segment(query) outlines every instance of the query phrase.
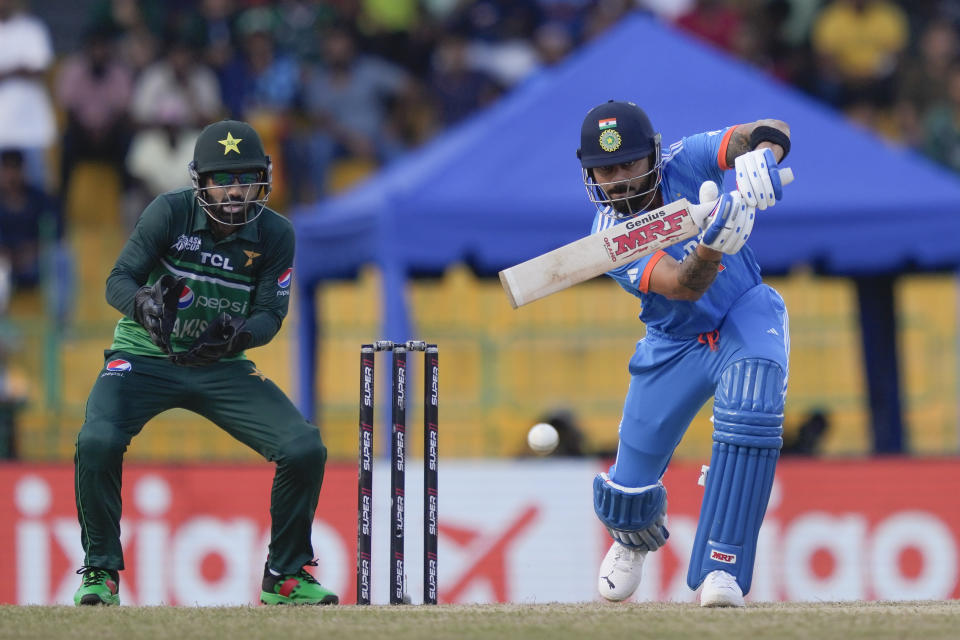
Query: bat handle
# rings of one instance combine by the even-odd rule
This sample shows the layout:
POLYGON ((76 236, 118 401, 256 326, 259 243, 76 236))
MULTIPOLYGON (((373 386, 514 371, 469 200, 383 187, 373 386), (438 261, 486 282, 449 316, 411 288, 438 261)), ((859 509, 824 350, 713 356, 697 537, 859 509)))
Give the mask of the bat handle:
POLYGON ((789 184, 794 181, 794 174, 792 168, 788 167, 783 168, 777 170, 779 175, 781 185, 785 186, 789 184))

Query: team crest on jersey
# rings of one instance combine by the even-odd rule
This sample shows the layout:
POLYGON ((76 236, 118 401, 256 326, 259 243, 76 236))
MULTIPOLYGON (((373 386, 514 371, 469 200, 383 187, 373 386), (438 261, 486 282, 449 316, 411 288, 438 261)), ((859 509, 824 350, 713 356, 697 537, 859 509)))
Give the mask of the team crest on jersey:
POLYGON ((601 133, 599 140, 601 148, 605 151, 609 152, 613 152, 620 148, 622 141, 622 139, 619 133, 616 129, 609 129, 601 133))
POLYGON ((122 358, 118 358, 105 363, 104 370, 100 377, 111 376, 118 376, 123 377, 124 374, 132 370, 132 364, 128 361, 122 358))
POLYGON ((292 279, 292 268, 288 268, 279 276, 277 281, 278 285, 281 289, 287 289, 289 286, 292 279))
POLYGON ((178 300, 178 310, 184 310, 191 306, 195 298, 194 292, 187 286, 185 284, 178 300))

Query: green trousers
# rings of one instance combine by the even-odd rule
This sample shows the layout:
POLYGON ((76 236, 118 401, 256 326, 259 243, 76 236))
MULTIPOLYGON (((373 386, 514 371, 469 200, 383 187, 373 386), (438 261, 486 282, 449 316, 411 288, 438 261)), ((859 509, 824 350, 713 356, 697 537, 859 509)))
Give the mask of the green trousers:
POLYGON ((169 408, 181 408, 199 413, 276 465, 271 497, 271 537, 268 560, 269 567, 282 574, 295 573, 314 557, 311 542, 311 530, 322 482, 327 453, 317 428, 306 421, 283 392, 248 360, 220 362, 204 367, 181 367, 161 358, 138 356, 116 351, 105 351, 105 361, 87 401, 85 419, 77 438, 75 458, 75 495, 86 565, 118 570, 124 568, 120 536, 122 462, 128 444, 150 419, 169 408))

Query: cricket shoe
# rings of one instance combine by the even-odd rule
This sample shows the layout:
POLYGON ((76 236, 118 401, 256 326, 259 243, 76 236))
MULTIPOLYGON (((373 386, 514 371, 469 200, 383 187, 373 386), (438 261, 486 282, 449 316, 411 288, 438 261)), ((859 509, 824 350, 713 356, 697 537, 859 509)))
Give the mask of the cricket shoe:
POLYGON ((745 605, 742 591, 733 575, 721 570, 714 570, 708 574, 704 581, 700 596, 700 607, 744 607, 745 605))
POLYGON ((614 540, 600 566, 598 581, 598 590, 601 596, 610 601, 621 601, 627 599, 635 592, 641 581, 643 561, 647 552, 627 547, 614 540))
POLYGON ((75 606, 90 605, 120 605, 120 599, 118 593, 119 589, 118 585, 119 579, 117 572, 100 568, 85 566, 76 572, 83 576, 81 585, 74 595, 75 606))
MULTIPOLYGON (((271 605, 283 604, 304 605, 318 605, 339 604, 339 599, 337 595, 324 587, 304 567, 298 573, 276 576, 265 567, 260 599, 262 604, 271 605)), ((307 564, 311 566, 317 566, 316 560, 307 564)))

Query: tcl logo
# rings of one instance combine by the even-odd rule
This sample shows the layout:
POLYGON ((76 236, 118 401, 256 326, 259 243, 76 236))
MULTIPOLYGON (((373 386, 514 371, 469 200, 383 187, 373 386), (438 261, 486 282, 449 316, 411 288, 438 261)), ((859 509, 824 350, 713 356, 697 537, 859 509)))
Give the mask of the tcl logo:
POLYGON ((713 560, 729 564, 734 564, 736 561, 736 554, 731 554, 723 553, 716 550, 712 550, 709 557, 713 560))

